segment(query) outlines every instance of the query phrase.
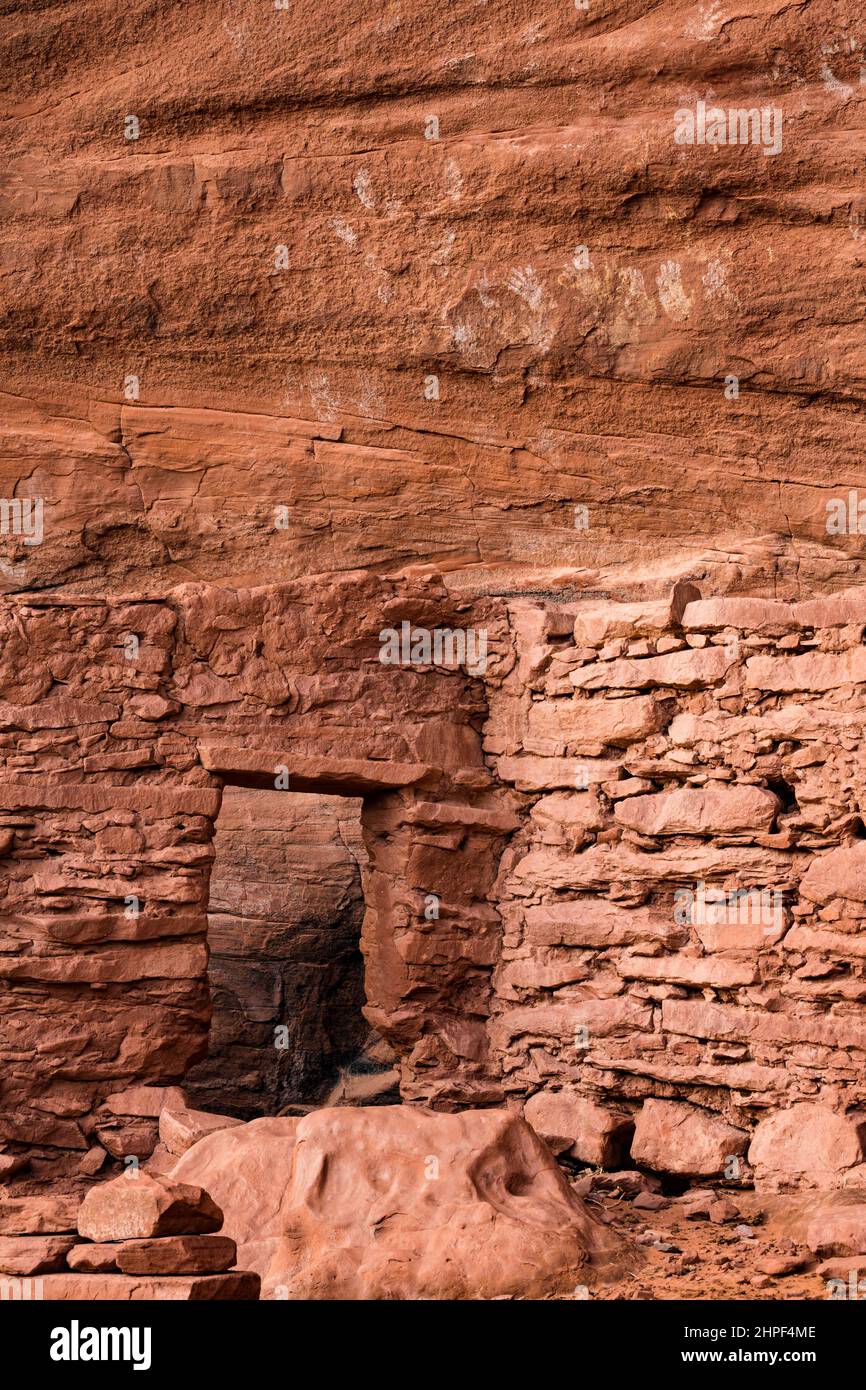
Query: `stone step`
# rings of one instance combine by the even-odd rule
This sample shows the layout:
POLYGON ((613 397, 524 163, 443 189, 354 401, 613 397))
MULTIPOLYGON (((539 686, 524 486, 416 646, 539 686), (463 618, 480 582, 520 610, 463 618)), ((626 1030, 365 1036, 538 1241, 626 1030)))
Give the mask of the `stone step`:
POLYGON ((254 1272, 233 1271, 228 1273, 182 1276, 159 1276, 100 1273, 66 1273, 47 1275, 41 1281, 43 1300, 49 1301, 258 1301, 260 1294, 260 1276, 254 1272))

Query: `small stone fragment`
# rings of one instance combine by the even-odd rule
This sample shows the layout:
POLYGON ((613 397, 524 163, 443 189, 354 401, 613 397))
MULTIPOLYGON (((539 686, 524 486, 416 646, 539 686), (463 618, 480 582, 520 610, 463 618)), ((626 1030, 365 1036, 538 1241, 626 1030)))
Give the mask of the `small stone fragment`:
POLYGON ((665 1208, 668 1204, 667 1199, 657 1194, 647 1191, 639 1192, 632 1202, 633 1208, 639 1210, 656 1211, 665 1208))
POLYGON ((781 1277, 798 1272, 807 1266, 809 1262, 808 1256, 776 1255, 770 1255, 757 1260, 755 1267, 760 1273, 775 1277, 781 1277))

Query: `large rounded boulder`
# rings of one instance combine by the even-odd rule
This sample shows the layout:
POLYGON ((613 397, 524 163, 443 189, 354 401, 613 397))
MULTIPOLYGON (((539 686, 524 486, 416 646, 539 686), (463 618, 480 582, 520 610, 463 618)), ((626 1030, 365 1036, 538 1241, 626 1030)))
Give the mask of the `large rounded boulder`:
POLYGON ((258 1270, 263 1279, 263 1299, 458 1299, 568 1295, 622 1269, 629 1252, 621 1239, 591 1217, 534 1131, 518 1115, 498 1109, 442 1114, 410 1106, 323 1108, 301 1119, 263 1119, 212 1134, 191 1148, 174 1167, 173 1178, 205 1187, 224 1212, 224 1232, 236 1240, 240 1267, 258 1270))

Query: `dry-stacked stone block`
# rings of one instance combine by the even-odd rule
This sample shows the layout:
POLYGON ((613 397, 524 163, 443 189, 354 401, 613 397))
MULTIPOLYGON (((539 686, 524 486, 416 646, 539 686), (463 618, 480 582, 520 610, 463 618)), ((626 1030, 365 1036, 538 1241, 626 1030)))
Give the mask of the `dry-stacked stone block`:
POLYGON ((76 1223, 78 1199, 61 1196, 12 1198, 0 1202, 0 1283, 3 1287, 3 1297, 30 1296, 32 1282, 44 1275, 65 1269, 67 1256, 76 1243, 76 1223))
POLYGON ((9 1237, 7 1251, 0 1240, 1 1268, 15 1274, 44 1274, 38 1296, 51 1300, 101 1299, 108 1300, 258 1300, 260 1285, 259 1274, 236 1270, 237 1250, 234 1240, 219 1234, 224 1214, 201 1187, 159 1179, 139 1170, 121 1177, 92 1187, 71 1220, 68 1204, 54 1214, 24 1200, 22 1213, 7 1225, 66 1224, 72 1228, 65 1234, 31 1235, 25 1238, 9 1237))

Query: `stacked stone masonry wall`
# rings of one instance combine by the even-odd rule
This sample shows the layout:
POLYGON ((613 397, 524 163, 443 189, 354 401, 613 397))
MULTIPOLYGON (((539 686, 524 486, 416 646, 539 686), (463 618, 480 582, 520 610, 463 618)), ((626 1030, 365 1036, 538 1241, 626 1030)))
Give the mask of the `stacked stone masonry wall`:
POLYGON ((106 1097, 135 1082, 175 1083, 206 1054, 209 1019, 207 916, 214 829, 224 781, 269 789, 285 767, 293 790, 362 799, 366 1019, 399 1054, 403 1098, 444 1108, 511 1103, 557 1137, 543 1106, 568 1106, 575 1154, 599 1155, 634 1122, 645 1099, 680 1103, 746 1137, 760 1120, 805 1102, 859 1126, 866 1046, 863 922, 866 882, 863 758, 866 589, 795 602, 737 596, 704 597, 689 583, 654 599, 490 599, 459 605, 437 581, 395 582, 355 575, 314 590, 322 622, 309 624, 310 584, 232 593, 192 584, 159 601, 31 598, 5 601, 0 669, 3 762, 2 1137, 11 1144, 77 1153, 96 1138, 121 1154, 127 1141, 106 1097), (380 628, 401 621, 476 625, 489 634, 487 670, 470 678, 458 669, 389 667, 379 660, 380 628), (749 919, 719 922, 683 908, 682 893, 752 893, 749 919))
POLYGON ((679 585, 671 602, 552 604, 521 601, 510 608, 515 663, 492 697, 484 748, 500 779, 523 794, 530 814, 504 857, 497 887, 505 932, 495 983, 491 1044, 502 1065, 505 1091, 527 1101, 527 1112, 542 1129, 576 1138, 579 1156, 596 1160, 649 1096, 689 1103, 748 1133, 762 1117, 806 1101, 858 1119, 866 1094, 864 903, 866 899, 866 767, 863 760, 866 592, 861 589, 797 603, 745 597, 703 598, 679 585))

